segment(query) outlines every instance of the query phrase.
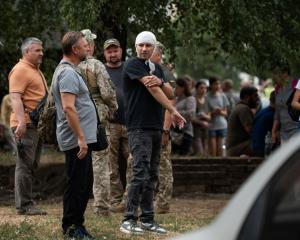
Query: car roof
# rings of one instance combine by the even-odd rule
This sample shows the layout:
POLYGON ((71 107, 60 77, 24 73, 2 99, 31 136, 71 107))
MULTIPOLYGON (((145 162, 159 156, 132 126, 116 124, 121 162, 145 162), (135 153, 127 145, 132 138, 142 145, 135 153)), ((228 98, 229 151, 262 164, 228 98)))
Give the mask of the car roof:
POLYGON ((199 230, 174 239, 179 240, 194 240, 198 239, 205 240, 211 240, 215 239, 222 240, 232 240, 237 238, 245 219, 254 203, 269 181, 280 168, 286 162, 296 153, 300 146, 300 135, 297 134, 286 143, 282 144, 282 146, 265 160, 255 171, 241 187, 229 202, 223 210, 210 225, 199 230))

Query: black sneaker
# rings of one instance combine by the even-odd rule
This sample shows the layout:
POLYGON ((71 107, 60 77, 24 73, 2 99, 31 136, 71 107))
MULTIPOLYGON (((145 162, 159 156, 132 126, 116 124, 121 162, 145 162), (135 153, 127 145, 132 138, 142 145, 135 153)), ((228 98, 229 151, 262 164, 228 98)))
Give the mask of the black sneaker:
POLYGON ((90 240, 95 240, 95 238, 88 232, 84 226, 80 226, 81 229, 88 238, 90 240))
POLYGON ((167 230, 162 227, 157 223, 153 221, 154 222, 141 222, 141 228, 145 230, 160 234, 166 234, 167 232, 167 230))
POLYGON ((77 226, 73 225, 69 227, 64 235, 64 238, 67 240, 95 240, 95 238, 89 234, 85 228, 86 227, 81 226, 77 226))
POLYGON ((47 212, 43 210, 37 208, 33 206, 29 206, 29 207, 22 209, 17 209, 17 214, 20 215, 26 215, 30 216, 39 215, 47 215, 47 212))
POLYGON ((133 220, 129 220, 125 221, 121 224, 120 231, 127 234, 135 234, 140 235, 144 233, 143 229, 137 225, 137 222, 133 220))

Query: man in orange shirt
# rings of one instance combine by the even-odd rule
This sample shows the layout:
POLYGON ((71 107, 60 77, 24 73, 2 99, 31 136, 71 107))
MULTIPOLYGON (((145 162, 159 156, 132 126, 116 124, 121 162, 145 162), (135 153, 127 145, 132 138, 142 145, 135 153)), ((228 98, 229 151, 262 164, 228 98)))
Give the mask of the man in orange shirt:
POLYGON ((18 151, 15 172, 15 201, 17 214, 26 215, 45 215, 46 212, 36 208, 32 199, 32 173, 38 162, 40 155, 41 148, 38 140, 37 127, 30 119, 29 114, 38 104, 45 95, 47 90, 47 85, 44 77, 42 73, 39 69, 40 64, 42 63, 43 51, 42 43, 39 39, 30 37, 24 40, 21 47, 22 53, 22 57, 9 74, 9 89, 12 105, 12 111, 10 119, 10 126, 14 133, 17 144, 17 149, 18 151))

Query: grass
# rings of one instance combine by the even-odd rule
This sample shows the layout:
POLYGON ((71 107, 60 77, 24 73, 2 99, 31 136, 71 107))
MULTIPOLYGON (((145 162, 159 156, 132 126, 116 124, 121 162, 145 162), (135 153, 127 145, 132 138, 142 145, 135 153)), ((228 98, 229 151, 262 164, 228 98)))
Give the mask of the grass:
MULTIPOLYGON (((61 152, 54 150, 54 148, 50 146, 48 147, 44 147, 42 150, 41 159, 40 161, 43 165, 43 163, 48 164, 46 163, 60 162, 64 162, 64 154, 61 152)), ((15 159, 16 161, 17 156, 11 152, 7 151, 3 151, 0 146, 0 165, 6 165, 4 166, 16 164, 15 163, 15 159)))
MULTIPOLYGON (((160 240, 169 239, 182 233, 197 229, 208 224, 220 210, 228 200, 228 196, 197 196, 199 197, 181 198, 172 199, 171 206, 171 210, 169 214, 157 215, 156 220, 168 230, 168 234, 163 236, 147 233, 141 236, 129 236, 119 231, 120 224, 122 220, 122 214, 113 214, 108 217, 103 217, 93 214, 92 199, 89 203, 85 216, 86 220, 85 225, 89 232, 98 239, 111 240, 124 240, 128 239, 139 240, 160 240)), ((62 206, 61 198, 55 199, 49 199, 38 204, 41 208, 47 210, 48 215, 44 216, 20 216, 15 214, 14 203, 12 197, 10 200, 0 203, 0 240, 58 240, 63 239, 61 228, 62 206)), ((62 162, 64 158, 62 153, 47 148, 43 150, 41 163, 62 162)), ((0 151, 0 165, 10 165, 14 164, 16 156, 8 152, 4 152, 0 151)))
POLYGON ((0 149, 0 165, 10 165, 14 164, 16 157, 16 156, 12 154, 12 153, 8 151, 4 151, 0 149))
MULTIPOLYGON (((156 219, 160 224, 168 229, 168 234, 163 236, 150 233, 146 233, 141 236, 129 236, 119 231, 120 224, 122 219, 122 213, 115 213, 108 217, 98 216, 93 213, 92 200, 89 204, 85 216, 86 220, 85 225, 90 232, 98 239, 112 240, 116 239, 121 240, 129 239, 138 240, 159 240, 167 239, 192 230, 197 229, 208 224, 213 219, 216 214, 223 206, 227 200, 224 197, 216 199, 210 198, 186 199, 173 199, 171 205, 171 211, 169 214, 157 215, 156 219)), ((52 239, 59 240, 64 238, 61 232, 62 202, 42 202, 39 206, 47 211, 49 215, 43 216, 20 216, 15 214, 15 210, 13 206, 5 207, 0 207, 0 240, 35 240, 52 239)))

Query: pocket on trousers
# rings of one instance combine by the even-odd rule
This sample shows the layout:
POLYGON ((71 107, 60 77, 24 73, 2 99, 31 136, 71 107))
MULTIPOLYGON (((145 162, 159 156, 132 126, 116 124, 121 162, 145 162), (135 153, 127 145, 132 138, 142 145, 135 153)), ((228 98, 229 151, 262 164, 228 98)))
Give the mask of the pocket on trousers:
POLYGON ((17 149, 20 155, 23 156, 28 149, 33 149, 34 145, 34 141, 30 139, 19 139, 21 140, 17 140, 17 149))

